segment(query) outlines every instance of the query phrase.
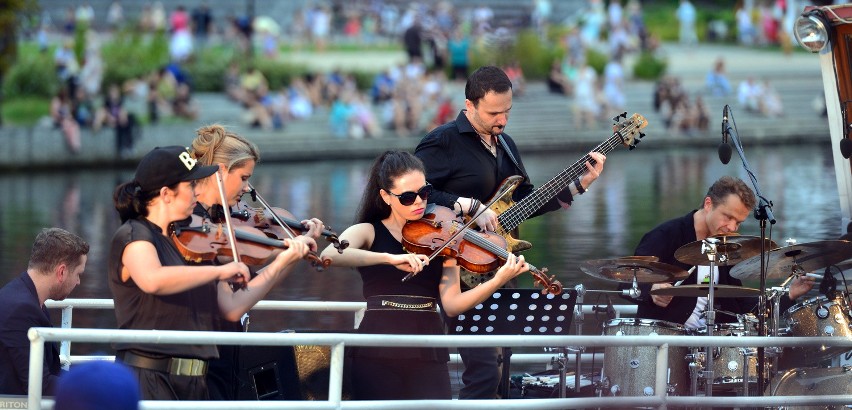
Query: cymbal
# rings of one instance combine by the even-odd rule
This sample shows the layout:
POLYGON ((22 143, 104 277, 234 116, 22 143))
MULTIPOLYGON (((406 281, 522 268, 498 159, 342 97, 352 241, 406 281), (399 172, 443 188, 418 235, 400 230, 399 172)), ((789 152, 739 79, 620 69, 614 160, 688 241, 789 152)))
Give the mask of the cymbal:
MULTIPOLYGON (((709 294, 709 285, 705 284, 695 284, 691 285, 684 285, 672 287, 656 289, 651 291, 651 295, 679 296, 684 297, 707 297, 709 294)), ((761 292, 757 289, 738 286, 726 285, 720 285, 714 286, 714 297, 741 297, 758 296, 761 292)))
MULTIPOLYGON (((846 260, 852 257, 852 242, 837 240, 821 241, 799 244, 773 249, 766 260, 766 279, 783 279, 794 273, 794 269, 800 273, 812 272, 846 260)), ((756 255, 734 266, 731 270, 730 276, 740 279, 760 279, 760 255, 756 255)))
POLYGON ((585 262, 580 267, 584 272, 592 276, 602 279, 621 282, 633 282, 634 274, 638 283, 653 283, 674 281, 683 279, 689 276, 688 272, 678 267, 672 265, 643 258, 628 257, 624 258, 589 260, 585 262))
MULTIPOLYGON (((719 241, 716 245, 716 257, 714 263, 717 266, 728 266, 737 264, 747 259, 760 254, 761 250, 761 241, 759 237, 751 236, 745 236, 734 233, 718 235, 712 237, 719 241)), ((694 265, 709 266, 710 262, 707 256, 702 253, 702 248, 705 242, 700 240, 682 246, 678 248, 674 255, 677 260, 685 264, 694 265)), ((772 241, 767 239, 765 249, 773 249, 778 246, 772 241)))

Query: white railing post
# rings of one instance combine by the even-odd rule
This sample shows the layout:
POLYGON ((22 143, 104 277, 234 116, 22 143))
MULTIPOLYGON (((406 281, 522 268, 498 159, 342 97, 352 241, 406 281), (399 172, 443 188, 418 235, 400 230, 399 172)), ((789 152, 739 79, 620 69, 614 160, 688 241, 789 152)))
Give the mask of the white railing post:
POLYGON ((331 345, 331 354, 329 374, 329 387, 328 400, 339 408, 342 400, 343 375, 345 343, 341 342, 331 345))
POLYGON ((31 342, 30 349, 28 395, 28 409, 33 410, 41 410, 43 367, 43 360, 44 356, 45 340, 41 334, 32 329, 28 331, 28 336, 31 342))
POLYGON ((668 394, 667 390, 669 378, 668 358, 669 352, 669 343, 664 343, 658 346, 656 357, 655 393, 655 395, 662 400, 662 405, 658 408, 662 409, 666 409, 666 399, 668 394))
MULTIPOLYGON (((69 370, 71 361, 70 359, 71 355, 70 351, 71 347, 71 341, 63 340, 60 345, 60 357, 63 370, 69 370)), ((62 307, 62 311, 61 328, 72 328, 73 310, 73 305, 62 307)))

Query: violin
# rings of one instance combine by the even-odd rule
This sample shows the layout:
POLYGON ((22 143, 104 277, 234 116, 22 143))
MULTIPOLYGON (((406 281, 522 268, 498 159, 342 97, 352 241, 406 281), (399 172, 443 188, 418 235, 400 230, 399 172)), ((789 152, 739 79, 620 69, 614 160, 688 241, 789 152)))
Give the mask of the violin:
MULTIPOLYGON (((234 254, 228 235, 222 224, 213 225, 200 221, 201 217, 192 215, 193 222, 189 227, 173 225, 170 236, 181 254, 188 262, 199 263, 203 261, 211 261, 221 256, 233 258, 234 254)), ((283 241, 270 238, 262 231, 253 227, 237 225, 233 227, 237 245, 237 251, 240 261, 250 266, 264 266, 273 260, 277 255, 288 247, 283 241)), ((304 257, 320 270, 329 266, 331 261, 327 259, 321 259, 314 253, 310 253, 304 257)))
MULTIPOLYGON (((300 234, 307 232, 308 228, 295 218, 293 214, 284 209, 275 207, 270 207, 269 209, 257 208, 252 207, 246 203, 240 201, 237 206, 237 209, 231 211, 231 216, 237 224, 244 223, 260 230, 267 236, 274 239, 282 239, 290 237, 284 230, 285 228, 279 225, 276 220, 280 220, 289 230, 294 230, 300 234)), ((349 243, 347 240, 339 241, 338 234, 328 229, 324 229, 321 234, 329 242, 341 253, 348 247, 349 243)))
MULTIPOLYGON (((460 266, 470 272, 484 274, 498 269, 510 254, 507 249, 508 245, 505 237, 493 232, 481 232, 470 229, 466 229, 440 251, 439 255, 456 258, 460 266)), ((447 243, 464 225, 463 219, 448 207, 430 205, 421 219, 408 221, 402 228, 403 246, 408 252, 430 255, 447 243)), ((561 294, 563 289, 562 284, 552 276, 547 275, 547 268, 540 269, 530 264, 529 272, 533 275, 535 284, 543 286, 542 293, 561 294)))

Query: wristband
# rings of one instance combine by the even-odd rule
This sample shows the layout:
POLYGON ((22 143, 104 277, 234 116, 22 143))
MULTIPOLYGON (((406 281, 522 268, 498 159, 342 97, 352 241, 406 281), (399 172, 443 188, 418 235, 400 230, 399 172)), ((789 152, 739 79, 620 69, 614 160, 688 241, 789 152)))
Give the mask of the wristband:
POLYGON ((573 182, 577 191, 577 193, 581 195, 587 191, 587 189, 583 188, 579 178, 575 178, 573 182))

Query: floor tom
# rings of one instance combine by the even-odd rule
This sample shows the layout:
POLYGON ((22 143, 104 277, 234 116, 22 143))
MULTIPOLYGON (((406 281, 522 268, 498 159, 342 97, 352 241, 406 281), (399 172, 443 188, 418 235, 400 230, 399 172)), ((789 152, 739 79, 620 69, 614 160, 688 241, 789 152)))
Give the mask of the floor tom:
MULTIPOLYGON (((657 347, 653 346, 623 346, 621 347, 606 347, 604 355, 604 379, 603 388, 604 394, 616 396, 655 396, 656 364, 657 347)), ((664 321, 634 318, 619 318, 610 320, 605 324, 603 334, 611 336, 686 335, 684 327, 678 324, 664 321)), ((671 395, 688 395, 690 382, 686 356, 689 351, 687 347, 670 346, 668 350, 667 393, 671 395)))

